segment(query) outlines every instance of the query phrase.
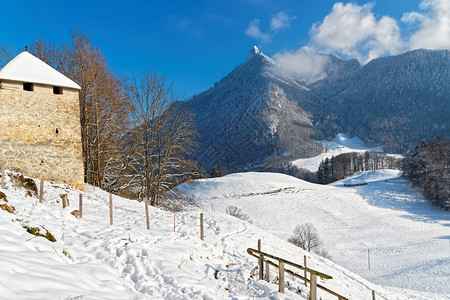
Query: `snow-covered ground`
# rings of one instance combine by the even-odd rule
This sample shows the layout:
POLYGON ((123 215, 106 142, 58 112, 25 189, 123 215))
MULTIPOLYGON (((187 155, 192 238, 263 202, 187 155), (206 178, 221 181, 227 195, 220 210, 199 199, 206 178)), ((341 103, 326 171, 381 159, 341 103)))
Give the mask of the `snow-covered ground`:
MULTIPOLYGON (((334 140, 330 142, 326 141, 321 141, 324 149, 323 153, 315 157, 299 159, 292 162, 293 165, 299 168, 307 169, 312 172, 316 172, 318 168, 321 161, 343 153, 358 152, 363 153, 367 151, 374 151, 383 152, 383 149, 381 147, 371 148, 366 147, 363 142, 357 137, 350 138, 345 134, 340 133, 336 136, 334 140)), ((401 155, 395 154, 388 154, 395 157, 401 157, 401 155)))
MULTIPOLYGON (((380 245, 381 238, 374 239, 369 246, 368 239, 361 239, 364 225, 370 234, 374 233, 372 217, 385 210, 392 214, 383 219, 381 233, 388 238, 386 224, 389 218, 401 218, 419 225, 416 231, 421 234, 413 242, 424 240, 426 233, 431 241, 439 235, 448 239, 448 220, 430 209, 426 216, 411 212, 394 213, 392 209, 373 206, 380 205, 364 199, 351 189, 313 185, 285 175, 249 173, 231 175, 220 179, 200 180, 186 186, 208 210, 205 214, 205 241, 199 240, 199 210, 177 213, 175 233, 173 228, 174 214, 150 207, 151 229, 146 231, 144 204, 114 196, 114 225, 109 225, 108 194, 89 185, 83 199, 83 219, 77 219, 69 213, 78 207, 78 190, 59 184, 45 183, 45 201, 41 205, 35 197, 26 196, 25 190, 17 187, 8 178, 5 193, 9 204, 15 207, 16 215, 0 209, 0 299, 254 299, 306 299, 307 291, 303 284, 287 276, 293 290, 299 285, 303 294, 297 295, 290 290, 284 295, 278 294, 276 285, 249 278, 250 272, 258 262, 245 252, 248 247, 256 248, 257 239, 262 239, 263 250, 302 264, 303 255, 308 254, 308 266, 333 276, 331 280, 320 281, 327 287, 351 299, 369 299, 373 290, 377 291, 377 299, 450 299, 448 288, 448 259, 442 258, 440 264, 421 264, 430 266, 441 273, 441 287, 437 288, 436 282, 427 287, 423 286, 427 279, 423 269, 417 268, 417 281, 421 289, 448 294, 433 294, 383 286, 372 283, 328 260, 309 254, 285 241, 293 225, 304 221, 313 221, 317 226, 327 246, 351 248, 380 245), (314 209, 305 202, 311 202, 316 194, 326 197, 325 202, 333 203, 332 198, 343 202, 347 195, 354 195, 348 201, 356 201, 355 209, 343 212, 344 208, 338 208, 335 214, 323 204, 314 209), (252 217, 255 226, 223 213, 225 206, 234 202, 252 217), (53 243, 42 237, 36 237, 26 232, 22 225, 37 226, 54 234, 57 241, 53 243), (62 210, 60 195, 68 192, 70 206, 62 210), (365 216, 360 211, 371 207, 373 211, 365 216), (355 230, 355 236, 345 237, 345 232, 352 234, 350 229, 355 230), (332 229, 329 218, 334 218, 336 224, 332 229)), ((405 245, 407 232, 410 237, 413 227, 404 228, 399 224, 399 239, 390 253, 398 255, 402 248, 394 248, 398 244, 405 245)), ((427 252, 417 256, 423 261, 433 253, 436 258, 440 250, 445 250, 442 256, 449 253, 447 248, 431 243, 437 250, 421 246, 427 252)), ((373 258, 374 273, 385 264, 373 258)), ((336 298, 320 291, 322 299, 336 298)), ((405 266, 410 266, 412 258, 409 253, 405 266)), ((338 252, 329 251, 339 261, 338 252)), ((438 275, 433 275, 429 280, 438 281, 438 275)), ((392 237, 386 241, 392 243, 392 237)))
POLYGON ((327 186, 313 184, 284 175, 268 173, 249 173, 233 174, 220 178, 199 180, 187 187, 191 195, 206 209, 222 212, 230 205, 237 206, 252 219, 254 224, 283 239, 287 239, 296 225, 310 221, 316 226, 327 250, 335 262, 375 283, 409 289, 445 294, 448 298, 450 294, 450 217, 449 213, 428 203, 419 192, 412 189, 409 183, 400 177, 398 170, 379 170, 381 171, 365 172, 327 186), (342 186, 348 181, 360 181, 369 182, 366 186, 351 188, 342 186))

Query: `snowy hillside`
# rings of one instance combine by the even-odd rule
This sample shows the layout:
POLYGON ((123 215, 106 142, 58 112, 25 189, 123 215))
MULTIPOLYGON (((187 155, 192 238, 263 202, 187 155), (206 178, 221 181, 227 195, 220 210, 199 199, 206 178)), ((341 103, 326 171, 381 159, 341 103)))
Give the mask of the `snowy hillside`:
MULTIPOLYGON (((278 294, 276 285, 250 278, 250 272, 256 264, 256 259, 246 253, 247 247, 256 247, 257 239, 262 239, 263 250, 282 257, 288 257, 300 263, 305 252, 263 229, 219 212, 210 211, 205 214, 205 241, 199 239, 199 211, 177 213, 175 232, 173 226, 174 214, 150 207, 151 230, 145 230, 144 204, 114 196, 114 225, 109 225, 107 193, 89 186, 83 196, 83 219, 77 219, 69 213, 78 207, 78 192, 67 186, 45 182, 44 203, 39 203, 36 197, 27 195, 26 191, 11 181, 8 174, 5 188, 0 191, 7 196, 0 203, 15 207, 15 215, 0 209, 0 258, 2 265, 0 272, 0 299, 229 299, 306 299, 307 291, 302 282, 294 281, 288 276, 292 288, 284 295, 278 294), (23 226, 40 228, 42 233, 48 231, 54 235, 56 243, 27 233, 23 226), (68 193, 70 206, 62 210, 60 195, 68 193), (301 290, 301 296, 292 292, 298 285, 301 290)), ((367 299, 371 294, 371 290, 376 290, 378 299, 450 299, 450 295, 439 295, 379 286, 371 283, 330 261, 308 254, 308 265, 333 276, 332 280, 320 280, 320 283, 352 299, 367 299)), ((261 189, 262 184, 256 182, 242 191, 256 193, 285 185, 308 189, 315 186, 282 175, 240 174, 236 177, 261 179, 268 180, 269 187, 261 189)), ((322 299, 335 299, 335 297, 319 292, 322 299)), ((200 181, 193 184, 199 188, 206 185, 200 181)), ((214 199, 211 189, 208 194, 205 188, 205 194, 214 199)), ((232 176, 223 182, 237 181, 232 176)), ((221 194, 216 194, 223 200, 223 189, 221 194)))
MULTIPOLYGON (((187 188, 191 194, 205 209, 223 213, 228 205, 237 206, 250 217, 254 224, 285 240, 289 237, 297 224, 312 222, 318 230, 326 249, 335 262, 371 281, 380 284, 422 291, 447 294, 441 297, 450 297, 450 242, 450 215, 445 211, 431 205, 403 179, 399 175, 397 170, 383 170, 360 174, 328 186, 313 184, 284 175, 269 173, 246 173, 232 174, 221 178, 200 180, 196 181, 187 188), (365 181, 367 185, 354 188, 342 187, 345 181, 365 181), (368 256, 370 256, 370 271, 368 265, 368 256)), ((437 295, 429 299, 438 299, 437 295)))

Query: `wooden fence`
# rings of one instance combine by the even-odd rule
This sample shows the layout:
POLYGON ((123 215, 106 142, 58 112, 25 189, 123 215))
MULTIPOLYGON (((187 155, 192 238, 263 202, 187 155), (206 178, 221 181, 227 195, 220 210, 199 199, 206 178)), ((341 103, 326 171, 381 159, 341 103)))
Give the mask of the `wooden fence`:
POLYGON ((260 279, 265 277, 263 276, 264 270, 264 264, 266 271, 266 281, 269 281, 269 265, 271 265, 278 269, 279 273, 278 278, 279 292, 284 293, 285 284, 284 279, 284 273, 287 273, 306 282, 310 282, 310 300, 317 300, 317 287, 335 296, 340 300, 347 300, 349 299, 317 283, 317 277, 324 279, 332 279, 332 276, 328 275, 312 269, 305 267, 284 259, 261 251, 256 249, 248 248, 247 253, 257 258, 259 262, 259 271, 260 279), (310 274, 310 279, 297 273, 285 268, 285 265, 289 265, 293 267, 304 271, 310 274), (276 262, 273 261, 278 261, 278 265, 276 262), (266 259, 268 258, 272 260, 266 259))

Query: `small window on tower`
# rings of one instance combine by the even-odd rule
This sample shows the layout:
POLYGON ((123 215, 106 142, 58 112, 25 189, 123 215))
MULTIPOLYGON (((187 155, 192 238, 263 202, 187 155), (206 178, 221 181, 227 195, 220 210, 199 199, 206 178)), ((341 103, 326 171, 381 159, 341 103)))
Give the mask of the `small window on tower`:
POLYGON ((63 94, 63 90, 62 87, 53 86, 53 94, 59 94, 57 95, 63 94))
POLYGON ((34 89, 33 83, 29 83, 25 82, 23 84, 23 90, 28 91, 33 91, 34 89))

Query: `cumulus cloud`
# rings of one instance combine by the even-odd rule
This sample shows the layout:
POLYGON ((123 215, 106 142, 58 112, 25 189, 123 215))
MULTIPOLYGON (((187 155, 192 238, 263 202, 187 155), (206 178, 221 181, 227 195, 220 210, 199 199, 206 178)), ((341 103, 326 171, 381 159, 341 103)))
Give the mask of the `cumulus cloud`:
POLYGON ((373 4, 369 3, 361 6, 356 4, 350 3, 346 4, 340 3, 336 3, 333 7, 332 12, 324 18, 323 22, 314 24, 310 32, 313 45, 321 49, 332 52, 337 51, 343 54, 356 57, 361 60, 366 62, 385 53, 395 54, 401 50, 402 46, 400 31, 396 20, 390 17, 385 16, 378 20, 376 18, 372 12, 373 4))
POLYGON ((276 63, 276 65, 283 74, 311 83, 325 76, 324 71, 325 67, 329 60, 329 57, 325 55, 317 53, 311 49, 306 47, 303 47, 296 51, 286 51, 275 54, 273 58, 276 63))
POLYGON ((373 34, 367 41, 366 47, 369 49, 366 57, 366 61, 369 61, 382 55, 386 53, 394 54, 398 54, 399 52, 404 50, 404 45, 401 39, 400 31, 396 20, 385 16, 380 19, 376 24, 376 28, 374 28, 373 34))
POLYGON ((373 4, 369 3, 361 6, 353 3, 336 3, 331 12, 320 22, 313 25, 310 32, 312 45, 318 49, 330 52, 338 52, 345 55, 355 57, 366 62, 385 54, 396 54, 408 50, 421 48, 430 49, 450 49, 450 0, 422 0, 418 11, 406 12, 400 20, 406 25, 417 26, 410 36, 402 38, 397 20, 387 16, 383 16, 377 19, 372 11, 373 4))
POLYGON ((283 12, 279 12, 273 16, 270 21, 270 25, 271 31, 275 31, 275 32, 289 27, 291 22, 294 18, 295 17, 290 17, 290 16, 283 12))
POLYGON ((270 21, 270 32, 264 32, 260 27, 260 19, 255 19, 251 21, 245 31, 245 34, 250 37, 257 39, 265 43, 270 42, 275 34, 281 30, 289 27, 291 22, 295 17, 289 15, 283 12, 279 12, 273 16, 270 21))
POLYGON ((422 48, 431 49, 450 49, 450 0, 423 0, 419 7, 423 12, 410 12, 404 14, 401 20, 406 23, 418 23, 419 29, 414 33, 412 35, 409 40, 409 48, 412 49, 422 48))
MULTIPOLYGON (((327 75, 323 72, 327 67, 328 57, 311 50, 339 53, 345 56, 354 57, 365 63, 373 59, 386 54, 393 55, 409 50, 421 48, 430 49, 450 49, 450 0, 422 0, 417 11, 405 13, 401 19, 403 26, 411 26, 407 32, 408 36, 402 36, 398 21, 392 17, 386 16, 376 17, 372 11, 374 3, 369 3, 364 5, 337 3, 333 6, 332 11, 320 22, 314 24, 310 31, 310 48, 303 47, 295 51, 284 51, 273 55, 277 68, 286 74, 301 79, 309 78, 310 82, 327 75)), ((283 13, 278 13, 271 19, 271 31, 275 32, 290 25, 289 17, 283 16, 283 13)))
POLYGON ((265 43, 270 42, 271 38, 269 34, 263 32, 260 28, 260 21, 259 19, 255 19, 249 22, 249 24, 245 31, 245 34, 250 37, 257 39, 265 43))

